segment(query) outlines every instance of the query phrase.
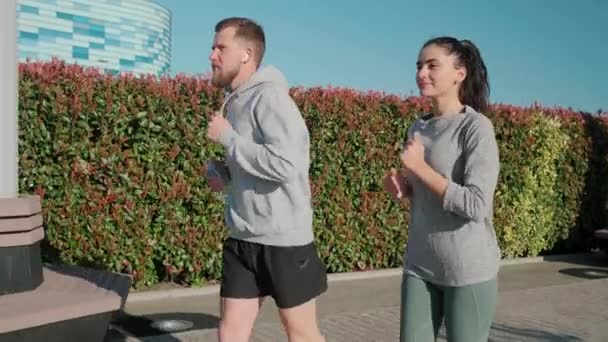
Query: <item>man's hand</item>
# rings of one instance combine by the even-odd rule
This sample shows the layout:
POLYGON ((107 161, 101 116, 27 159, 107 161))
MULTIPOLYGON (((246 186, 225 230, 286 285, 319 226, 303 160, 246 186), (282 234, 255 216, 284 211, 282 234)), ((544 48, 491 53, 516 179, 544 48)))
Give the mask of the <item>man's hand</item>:
POLYGON ((213 141, 219 142, 220 137, 226 130, 231 128, 230 124, 218 111, 209 117, 208 127, 207 132, 207 137, 213 141))
POLYGON ((220 177, 214 176, 207 176, 207 180, 210 187, 214 192, 221 192, 223 191, 225 186, 222 181, 220 177))
POLYGON ((222 172, 217 168, 225 168, 225 164, 223 162, 215 161, 211 161, 206 164, 205 168, 207 181, 212 191, 218 192, 222 192, 226 185, 222 179, 220 172, 222 172))

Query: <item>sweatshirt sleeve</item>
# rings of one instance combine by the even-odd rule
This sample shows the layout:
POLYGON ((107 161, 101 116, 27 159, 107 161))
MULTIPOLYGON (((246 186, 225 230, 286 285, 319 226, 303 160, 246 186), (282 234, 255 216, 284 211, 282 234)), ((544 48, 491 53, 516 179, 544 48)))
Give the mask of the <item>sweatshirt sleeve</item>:
POLYGON ((485 116, 480 115, 480 119, 472 121, 465 134, 463 151, 464 155, 464 171, 463 184, 458 184, 452 180, 448 180, 448 185, 443 200, 443 208, 455 214, 474 221, 481 221, 490 214, 493 206, 493 199, 499 172, 499 154, 492 124, 485 116))
POLYGON ((263 143, 259 144, 243 138, 231 128, 221 135, 220 142, 227 148, 227 157, 230 158, 246 172, 256 177, 271 181, 287 183, 296 177, 297 173, 301 168, 302 164, 307 163, 308 130, 298 108, 286 91, 270 87, 263 90, 254 108, 254 114, 263 137, 263 143))

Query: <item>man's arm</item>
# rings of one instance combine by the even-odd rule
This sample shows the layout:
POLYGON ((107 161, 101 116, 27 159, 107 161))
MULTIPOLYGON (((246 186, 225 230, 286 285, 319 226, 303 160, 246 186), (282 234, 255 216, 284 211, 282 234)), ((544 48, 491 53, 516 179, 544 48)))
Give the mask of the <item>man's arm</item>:
POLYGON ((308 130, 298 108, 286 91, 273 88, 269 88, 261 94, 254 110, 264 141, 261 145, 247 140, 240 136, 230 127, 222 133, 219 140, 226 147, 227 157, 231 159, 249 174, 266 180, 278 182, 288 182, 295 177, 302 164, 308 162, 308 151, 303 150, 308 146, 308 130))

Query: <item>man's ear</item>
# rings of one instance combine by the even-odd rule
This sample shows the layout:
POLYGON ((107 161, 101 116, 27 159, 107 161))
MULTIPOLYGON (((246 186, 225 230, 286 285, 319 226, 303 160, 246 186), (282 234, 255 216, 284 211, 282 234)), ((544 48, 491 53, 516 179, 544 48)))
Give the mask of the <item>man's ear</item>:
POLYGON ((253 52, 254 51, 250 48, 248 48, 248 50, 247 48, 243 54, 242 63, 243 64, 244 64, 248 63, 251 59, 253 52))

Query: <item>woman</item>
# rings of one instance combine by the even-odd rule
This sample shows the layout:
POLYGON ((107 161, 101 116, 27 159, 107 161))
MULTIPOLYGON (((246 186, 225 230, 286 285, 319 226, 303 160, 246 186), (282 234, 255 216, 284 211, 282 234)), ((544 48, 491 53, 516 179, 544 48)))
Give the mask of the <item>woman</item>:
POLYGON ((460 41, 451 37, 439 37, 426 42, 420 52, 417 63, 417 82, 421 95, 432 99, 432 112, 416 121, 408 130, 408 140, 401 156, 402 170, 398 173, 393 170, 384 180, 384 187, 396 199, 409 198, 411 206, 407 249, 402 287, 401 316, 401 341, 435 341, 441 322, 445 322, 448 341, 487 341, 495 310, 497 294, 497 276, 500 258, 500 253, 492 223, 494 194, 499 170, 499 156, 492 123, 482 113, 488 110, 489 87, 486 67, 477 48, 469 41, 460 41))

